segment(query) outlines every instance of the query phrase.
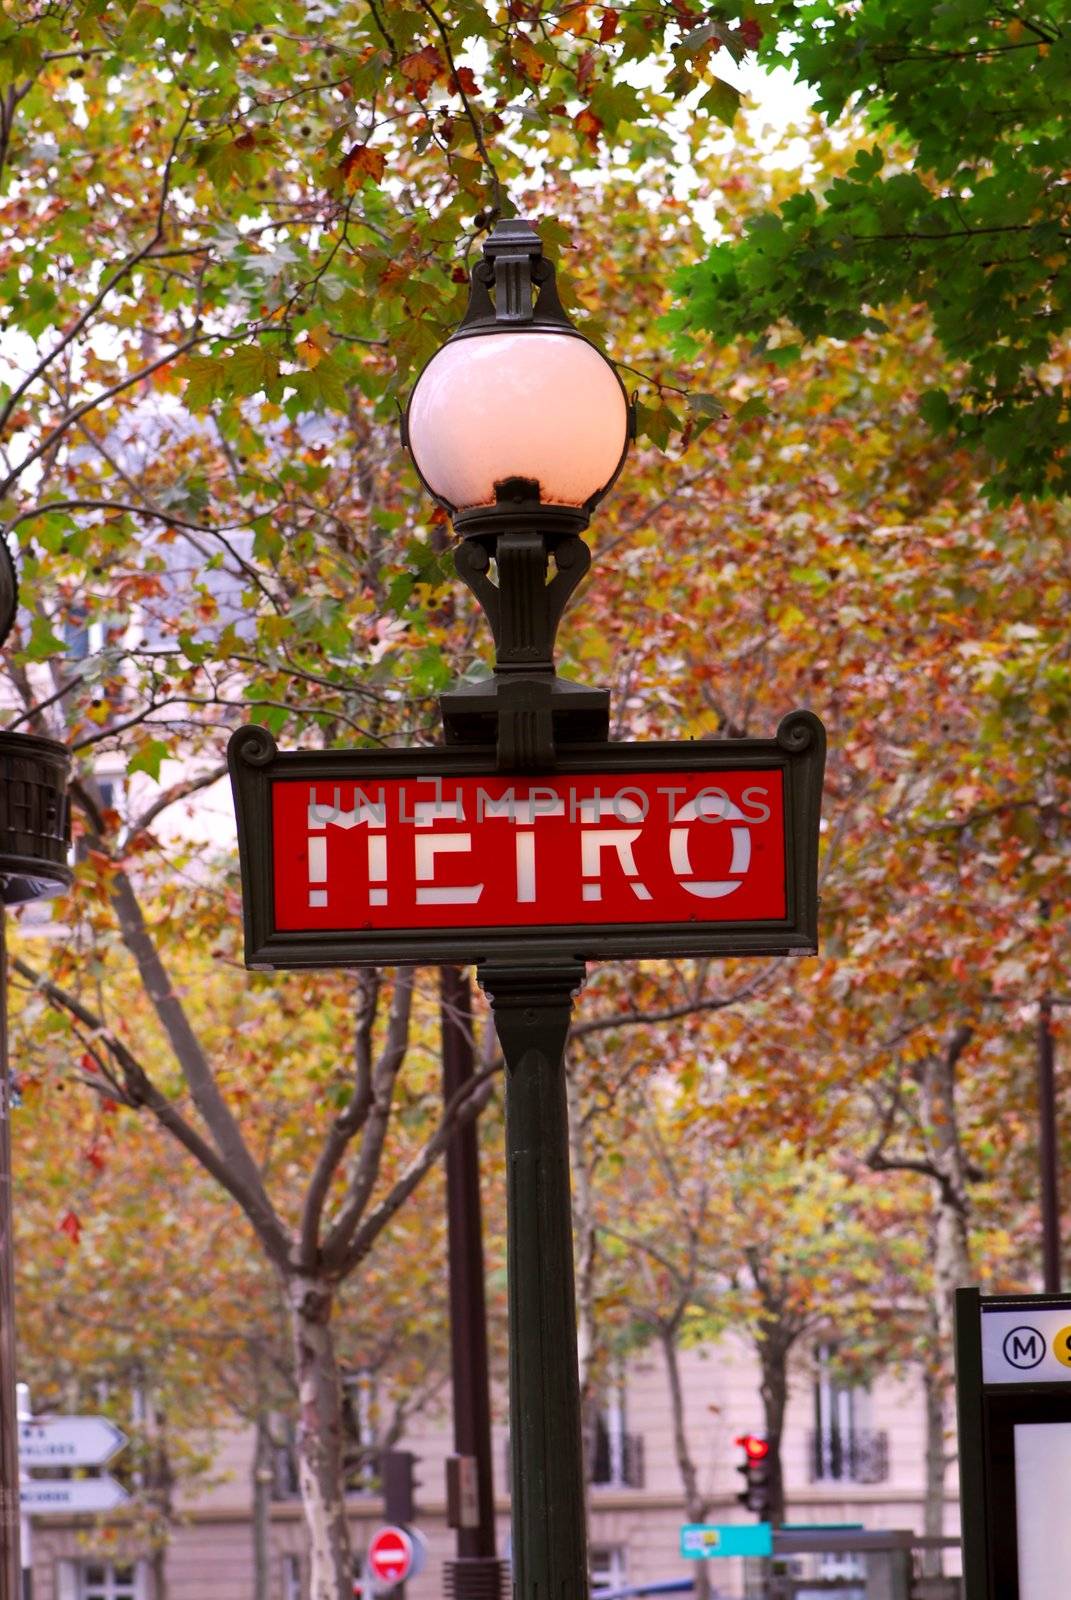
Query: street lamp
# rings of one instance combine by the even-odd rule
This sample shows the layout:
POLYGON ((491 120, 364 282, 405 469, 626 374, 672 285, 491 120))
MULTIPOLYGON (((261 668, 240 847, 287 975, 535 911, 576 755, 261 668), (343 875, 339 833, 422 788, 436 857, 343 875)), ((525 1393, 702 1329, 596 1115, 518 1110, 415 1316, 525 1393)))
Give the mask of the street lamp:
POLYGON ((605 740, 608 729, 608 691, 561 681, 553 668, 554 636, 565 605, 591 562, 581 537, 593 510, 621 471, 633 429, 630 403, 616 369, 575 327, 560 304, 553 271, 534 229, 521 219, 499 222, 473 271, 469 304, 460 326, 423 368, 411 393, 402 433, 424 486, 448 512, 461 542, 455 554, 456 569, 486 612, 497 647, 494 678, 441 697, 447 743, 497 743, 500 768, 530 770, 553 765, 554 741, 605 740), (488 575, 494 561, 498 586, 488 575), (552 559, 556 575, 546 581, 552 559))
MULTIPOLYGON (((28 1520, 23 1519, 20 1538, 18 1449, 18 1411, 15 1382, 13 1222, 10 1134, 11 1084, 7 1034, 7 968, 4 909, 55 892, 69 884, 70 826, 66 792, 70 758, 67 748, 51 739, 0 729, 0 1600, 17 1600, 32 1593, 28 1520)), ((14 565, 4 537, 0 533, 0 647, 5 643, 17 616, 18 588, 14 565)))
MULTIPOLYGON (((441 696, 447 744, 495 744, 500 771, 553 769, 557 744, 606 741, 609 727, 609 692, 561 680, 554 669, 554 638, 565 605, 591 563, 581 536, 595 507, 621 471, 633 431, 631 406, 615 367, 569 322, 558 297, 553 270, 531 225, 513 218, 496 225, 472 274, 469 306, 458 329, 424 366, 409 400, 402 433, 423 483, 449 514, 460 538, 454 564, 488 617, 497 650, 493 678, 441 696)), ((585 978, 580 957, 546 962, 484 961, 476 973, 490 999, 506 1063, 506 1103, 512 1522, 515 1593, 519 1600, 564 1596, 576 1600, 588 1591, 584 1480, 578 1376, 564 1053, 574 995, 585 978)))

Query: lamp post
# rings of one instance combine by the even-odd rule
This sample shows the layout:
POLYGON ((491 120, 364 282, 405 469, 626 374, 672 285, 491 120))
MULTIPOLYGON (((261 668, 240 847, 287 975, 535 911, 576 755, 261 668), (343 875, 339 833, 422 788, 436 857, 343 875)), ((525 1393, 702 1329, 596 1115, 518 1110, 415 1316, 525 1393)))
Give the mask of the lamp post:
POLYGON ((440 750, 280 751, 267 728, 240 727, 228 746, 242 870, 246 963, 255 970, 362 965, 472 963, 490 1001, 505 1060, 514 1577, 515 1600, 577 1600, 588 1591, 564 1063, 573 997, 584 981, 586 958, 780 955, 817 949, 817 859, 826 735, 818 718, 804 709, 784 716, 774 738, 610 744, 608 692, 558 678, 553 646, 558 622, 591 559, 580 535, 623 463, 632 429, 627 397, 614 368, 565 317, 536 233, 521 221, 496 226, 473 272, 470 305, 458 329, 419 374, 404 420, 404 435, 425 485, 451 515, 459 539, 454 563, 489 619, 496 647, 493 675, 440 698, 447 744, 440 750))
MULTIPOLYGON (((403 434, 423 483, 450 515, 459 540, 454 564, 488 617, 497 650, 492 680, 443 695, 441 705, 447 744, 494 744, 498 770, 522 773, 553 769, 558 744, 607 740, 609 692, 559 679, 554 666, 554 636, 566 604, 591 562, 580 534, 622 466, 632 431, 629 402, 615 368, 566 317, 537 234, 526 222, 512 219, 497 224, 473 273, 469 305, 459 328, 419 374, 406 411, 403 434)), ((506 1064, 507 1196, 513 1551, 517 1600, 578 1600, 588 1588, 564 1057, 573 997, 585 979, 580 957, 545 961, 484 960, 476 973, 490 1000, 506 1064)))
MULTIPOLYGON (((7 1032, 6 908, 54 892, 71 881, 67 861, 70 839, 66 787, 70 756, 66 748, 50 739, 0 730, 0 1600, 19 1600, 32 1594, 28 1536, 20 1559, 20 1507, 14 1318, 13 1204, 12 1199, 10 1125, 12 1089, 7 1032)), ((6 543, 0 535, 0 647, 5 643, 17 613, 17 585, 13 563, 6 543)))

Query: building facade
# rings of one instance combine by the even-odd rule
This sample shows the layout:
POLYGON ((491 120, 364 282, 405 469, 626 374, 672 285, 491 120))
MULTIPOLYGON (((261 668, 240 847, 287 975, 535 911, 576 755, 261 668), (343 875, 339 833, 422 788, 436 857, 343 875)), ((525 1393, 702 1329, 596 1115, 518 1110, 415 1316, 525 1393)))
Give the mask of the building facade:
MULTIPOLYGON (((828 1344, 809 1350, 794 1374, 782 1454, 791 1523, 862 1524, 869 1529, 923 1530, 925 1450, 923 1394, 917 1373, 881 1375, 870 1388, 847 1389, 836 1382, 828 1344)), ((685 1518, 668 1387, 656 1350, 636 1356, 603 1397, 595 1443, 590 1506, 591 1570, 595 1592, 689 1576, 693 1565, 679 1555, 679 1534, 685 1518)), ((181 1501, 166 1561, 167 1600, 254 1600, 252 1538, 253 1438, 237 1430, 222 1440, 213 1487, 181 1501)), ((738 1435, 763 1431, 756 1364, 746 1345, 729 1335, 717 1345, 682 1353, 688 1443, 712 1522, 752 1520, 737 1498, 743 1483, 738 1435)), ((33 1544, 34 1600, 156 1600, 149 1563, 125 1542, 121 1522, 105 1525, 43 1517, 35 1520, 33 1544)), ((400 1445, 417 1456, 416 1526, 429 1546, 425 1570, 406 1585, 406 1600, 442 1600, 442 1565, 454 1552, 454 1536, 445 1521, 445 1461, 452 1448, 449 1415, 429 1413, 414 1420, 400 1445)), ((301 1507, 286 1471, 277 1472, 270 1530, 270 1600, 304 1600, 307 1590, 301 1507)), ((494 1450, 501 1554, 509 1555, 508 1432, 503 1419, 494 1428, 494 1450)), ((351 1496, 353 1544, 358 1563, 383 1515, 379 1493, 368 1491, 351 1496)), ((864 1600, 865 1585, 849 1586, 861 1571, 850 1557, 809 1558, 819 1582, 841 1579, 840 1600, 864 1600)), ((742 1562, 711 1562, 714 1593, 732 1597, 744 1593, 742 1562)), ((959 1533, 954 1468, 949 1475, 946 1533, 959 1533)), ((376 1592, 357 1577, 355 1595, 376 1592)), ((952 1550, 946 1566, 958 1572, 958 1553, 952 1550)))

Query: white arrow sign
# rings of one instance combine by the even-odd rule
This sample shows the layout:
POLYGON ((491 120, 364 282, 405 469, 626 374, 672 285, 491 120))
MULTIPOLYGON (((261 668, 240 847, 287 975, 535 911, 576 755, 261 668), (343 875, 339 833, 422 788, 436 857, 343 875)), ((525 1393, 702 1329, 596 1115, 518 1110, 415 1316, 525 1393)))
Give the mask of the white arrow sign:
POLYGON ((36 1515, 50 1513, 88 1513, 112 1510, 130 1499, 126 1490, 110 1476, 105 1475, 98 1478, 63 1480, 31 1480, 20 1483, 20 1506, 23 1514, 36 1515))
POLYGON ((108 1419, 99 1415, 49 1417, 20 1421, 18 1454, 23 1466, 96 1466, 108 1462, 127 1442, 126 1435, 108 1419))

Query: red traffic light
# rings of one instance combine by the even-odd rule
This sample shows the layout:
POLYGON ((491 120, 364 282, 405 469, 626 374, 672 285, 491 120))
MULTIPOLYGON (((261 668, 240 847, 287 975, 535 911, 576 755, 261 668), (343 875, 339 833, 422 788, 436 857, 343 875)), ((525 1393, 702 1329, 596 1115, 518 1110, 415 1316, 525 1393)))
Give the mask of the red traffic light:
POLYGON ((737 1438, 735 1442, 744 1448, 749 1461, 756 1462, 762 1461, 768 1456, 770 1447, 766 1439, 753 1435, 747 1434, 737 1438))

